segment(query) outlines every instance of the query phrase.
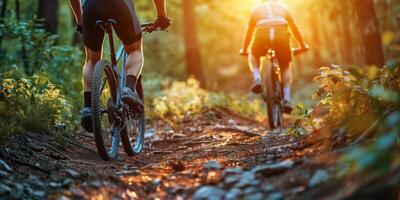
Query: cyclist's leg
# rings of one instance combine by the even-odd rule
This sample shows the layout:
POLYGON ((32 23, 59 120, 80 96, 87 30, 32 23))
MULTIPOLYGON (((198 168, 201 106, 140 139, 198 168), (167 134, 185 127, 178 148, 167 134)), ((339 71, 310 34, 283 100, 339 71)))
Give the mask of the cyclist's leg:
POLYGON ((268 50, 268 39, 266 36, 265 31, 267 30, 262 29, 258 29, 255 34, 254 40, 252 45, 251 52, 249 55, 249 62, 250 70, 252 71, 253 75, 253 84, 251 88, 251 91, 255 93, 261 93, 262 91, 262 86, 261 67, 261 57, 266 55, 268 50))
POLYGON ((283 102, 284 112, 289 114, 292 110, 291 99, 291 93, 292 79, 293 81, 292 74, 292 69, 290 65, 292 58, 292 54, 289 42, 285 39, 281 39, 283 40, 280 40, 276 47, 277 51, 277 56, 281 70, 282 85, 283 91, 283 96, 284 100, 283 102))
POLYGON ((284 99, 286 102, 290 102, 291 98, 292 73, 291 67, 290 65, 292 58, 292 54, 290 46, 290 35, 287 28, 285 27, 279 27, 275 29, 276 36, 276 40, 275 47, 277 54, 277 56, 281 70, 281 76, 282 80, 283 92, 284 99))
POLYGON ((144 57, 143 59, 142 41, 140 40, 130 45, 124 45, 126 50, 128 54, 128 57, 126 61, 126 68, 127 76, 136 80, 127 80, 127 84, 133 91, 136 86, 137 78, 140 76, 143 67, 144 57))
POLYGON ((261 81, 260 64, 260 57, 257 56, 252 53, 250 53, 248 57, 248 61, 251 72, 252 72, 254 81, 261 81))
POLYGON ((99 2, 92 0, 87 0, 83 5, 82 9, 83 33, 83 41, 85 45, 85 49, 86 55, 85 63, 83 69, 83 75, 82 79, 84 92, 84 101, 85 107, 90 107, 91 87, 94 68, 97 62, 101 57, 102 44, 104 36, 104 32, 100 29, 102 28, 96 26, 96 20, 103 18, 103 13, 100 12, 101 8, 99 8, 99 2))
POLYGON ((135 113, 142 112, 144 107, 144 103, 143 102, 135 91, 136 87, 137 80, 140 75, 143 65, 143 54, 141 46, 141 38, 142 36, 141 31, 141 27, 137 16, 135 10, 132 0, 124 0, 122 1, 113 1, 113 9, 110 14, 118 23, 114 26, 116 33, 123 43, 126 51, 128 53, 128 57, 125 64, 126 72, 127 72, 126 83, 127 88, 124 89, 122 96, 122 100, 126 103, 130 105, 130 109, 135 113))
POLYGON ((291 99, 291 89, 293 80, 292 75, 292 69, 290 63, 284 63, 286 64, 281 64, 282 68, 282 80, 283 90, 284 100, 289 101, 290 103, 291 99))
POLYGON ((128 54, 126 65, 127 79, 127 86, 134 92, 137 80, 140 75, 143 65, 143 56, 141 40, 141 30, 140 23, 136 14, 134 6, 132 0, 124 0, 122 1, 115 1, 113 6, 114 8, 113 17, 117 20, 117 24, 115 25, 115 29, 118 36, 122 41, 124 45, 125 49, 128 54))

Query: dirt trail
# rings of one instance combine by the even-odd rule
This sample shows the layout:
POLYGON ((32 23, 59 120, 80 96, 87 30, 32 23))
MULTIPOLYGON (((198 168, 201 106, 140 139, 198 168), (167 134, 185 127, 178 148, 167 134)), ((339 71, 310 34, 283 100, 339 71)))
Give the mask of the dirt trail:
POLYGON ((280 131, 271 132, 262 125, 247 119, 241 118, 223 110, 214 110, 186 120, 172 127, 165 123, 160 123, 148 128, 144 151, 136 157, 126 157, 121 149, 119 160, 114 162, 103 162, 96 153, 92 136, 81 132, 74 138, 69 139, 68 144, 63 148, 47 137, 30 134, 23 134, 16 137, 11 145, 2 149, 1 156, 12 166, 13 171, 7 179, 0 179, 0 193, 10 198, 28 197, 39 199, 45 198, 56 199, 201 199, 261 199, 293 199, 327 180, 329 175, 329 167, 332 163, 331 154, 315 157, 321 147, 317 144, 310 145, 303 137, 287 136, 280 131), (7 185, 10 191, 3 191, 7 185))

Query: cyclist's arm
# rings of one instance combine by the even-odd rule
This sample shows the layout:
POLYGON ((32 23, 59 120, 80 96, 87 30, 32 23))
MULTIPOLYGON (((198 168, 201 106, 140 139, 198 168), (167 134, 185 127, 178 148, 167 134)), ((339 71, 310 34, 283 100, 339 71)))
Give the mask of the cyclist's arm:
POLYGON ((285 17, 288 22, 290 28, 295 38, 301 47, 306 47, 306 43, 305 43, 303 35, 296 21, 288 11, 286 16, 287 17, 285 17))
POLYGON ((78 25, 82 25, 82 18, 81 1, 79 0, 70 0, 70 6, 73 12, 75 19, 75 20, 78 25))
POLYGON ((164 0, 153 0, 154 5, 156 9, 157 15, 159 17, 165 17, 167 15, 166 8, 166 1, 164 0))
POLYGON ((254 13, 252 13, 250 19, 246 28, 245 34, 244 36, 242 50, 246 52, 251 42, 253 35, 256 24, 256 19, 255 21, 254 13))

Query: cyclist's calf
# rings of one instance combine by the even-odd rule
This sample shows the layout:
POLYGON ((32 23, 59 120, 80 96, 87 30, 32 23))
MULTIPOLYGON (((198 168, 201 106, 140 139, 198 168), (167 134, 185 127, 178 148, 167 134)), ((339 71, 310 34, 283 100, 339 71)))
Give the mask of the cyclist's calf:
POLYGON ((128 57, 126 63, 126 69, 127 75, 133 75, 138 78, 141 73, 143 66, 143 55, 142 44, 142 40, 140 40, 130 45, 124 45, 125 49, 128 54, 128 57))
POLYGON ((85 47, 86 55, 85 63, 83 67, 83 78, 82 83, 83 81, 83 86, 84 92, 91 92, 91 88, 93 76, 94 69, 96 64, 101 58, 102 52, 100 51, 96 52, 89 49, 90 48, 85 47))

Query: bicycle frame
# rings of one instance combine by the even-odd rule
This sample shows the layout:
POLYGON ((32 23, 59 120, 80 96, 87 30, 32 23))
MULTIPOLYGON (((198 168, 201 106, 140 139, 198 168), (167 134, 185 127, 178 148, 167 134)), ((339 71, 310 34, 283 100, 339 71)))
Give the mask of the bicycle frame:
POLYGON ((126 53, 123 45, 121 44, 116 55, 115 50, 114 39, 113 35, 114 29, 113 25, 117 23, 113 20, 109 20, 106 22, 97 22, 97 23, 105 32, 108 35, 110 48, 110 55, 112 68, 116 77, 118 84, 117 91, 118 89, 117 95, 116 104, 118 108, 121 108, 122 104, 121 94, 126 84, 125 82, 126 78, 126 72, 125 65, 127 57, 127 53, 126 53), (119 70, 118 65, 118 63, 121 59, 122 58, 121 70, 119 70))

